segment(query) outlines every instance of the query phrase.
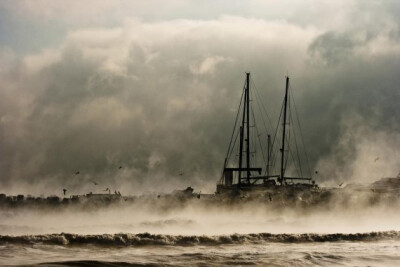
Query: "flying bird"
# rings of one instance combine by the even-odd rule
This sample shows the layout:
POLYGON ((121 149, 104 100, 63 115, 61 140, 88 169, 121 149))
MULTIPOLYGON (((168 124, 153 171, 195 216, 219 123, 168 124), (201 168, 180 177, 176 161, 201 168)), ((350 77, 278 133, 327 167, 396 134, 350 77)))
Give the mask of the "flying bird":
POLYGON ((184 172, 182 172, 178 174, 180 175, 178 176, 182 176, 184 173, 184 172))
POLYGON ((381 158, 377 157, 376 157, 374 161, 375 162, 379 160, 381 158))
POLYGON ((119 166, 119 169, 122 169, 122 166, 119 166))
POLYGON ((343 184, 343 182, 339 184, 339 186, 340 188, 343 184))
POLYGON ((75 174, 76 175, 80 174, 80 172, 78 171, 76 171, 75 174))
POLYGON ((91 182, 95 185, 100 185, 98 183, 92 180, 88 180, 91 182))

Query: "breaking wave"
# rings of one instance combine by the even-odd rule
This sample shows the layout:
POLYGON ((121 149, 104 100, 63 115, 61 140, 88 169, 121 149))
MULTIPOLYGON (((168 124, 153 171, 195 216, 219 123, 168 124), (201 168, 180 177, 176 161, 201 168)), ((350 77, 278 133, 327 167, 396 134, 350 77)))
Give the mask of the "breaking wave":
POLYGON ((0 244, 37 244, 60 245, 87 245, 118 246, 144 246, 148 245, 155 246, 185 246, 206 245, 243 244, 257 244, 269 242, 292 243, 319 242, 359 241, 399 240, 400 240, 400 231, 385 231, 383 232, 377 232, 346 234, 342 233, 330 234, 315 234, 311 233, 305 234, 273 234, 269 233, 249 234, 239 234, 212 236, 201 235, 201 236, 163 235, 145 233, 137 234, 122 233, 116 234, 88 235, 82 235, 65 233, 57 234, 35 235, 10 236, 6 235, 0 236, 0 244))

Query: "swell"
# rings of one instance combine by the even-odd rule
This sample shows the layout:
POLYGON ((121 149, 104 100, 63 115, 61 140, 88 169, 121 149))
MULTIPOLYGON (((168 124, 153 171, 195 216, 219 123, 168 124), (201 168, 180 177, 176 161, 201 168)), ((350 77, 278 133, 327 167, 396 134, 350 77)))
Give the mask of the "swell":
POLYGON ((199 236, 164 235, 144 233, 138 234, 121 233, 115 234, 89 235, 83 235, 64 233, 56 234, 12 236, 6 235, 0 235, 0 244, 38 244, 61 245, 86 245, 123 246, 182 246, 205 245, 244 244, 255 244, 271 242, 290 243, 323 242, 358 241, 400 240, 400 231, 384 231, 380 232, 375 232, 348 234, 341 233, 329 234, 316 234, 312 233, 298 234, 273 234, 269 233, 249 234, 238 234, 210 236, 203 235, 199 236))

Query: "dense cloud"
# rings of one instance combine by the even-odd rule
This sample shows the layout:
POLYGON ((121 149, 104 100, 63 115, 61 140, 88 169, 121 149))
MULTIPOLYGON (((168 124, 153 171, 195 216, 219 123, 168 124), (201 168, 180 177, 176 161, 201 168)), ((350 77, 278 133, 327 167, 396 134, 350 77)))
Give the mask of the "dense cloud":
MULTIPOLYGON (((4 45, 0 47, 0 153, 1 188, 15 192, 32 190, 37 193, 54 193, 65 187, 76 193, 101 190, 106 187, 118 188, 123 193, 164 190, 191 185, 199 189, 211 191, 220 175, 243 83, 245 70, 250 72, 271 113, 276 118, 283 94, 284 78, 288 70, 303 124, 305 141, 308 146, 312 169, 319 169, 318 182, 356 179, 366 181, 388 175, 395 176, 399 170, 400 124, 398 104, 400 99, 398 70, 400 63, 399 24, 394 9, 384 5, 378 8, 362 3, 359 8, 373 16, 369 19, 362 16, 353 18, 355 7, 339 13, 340 22, 319 24, 319 19, 313 23, 300 16, 292 16, 285 20, 239 16, 222 15, 217 18, 176 19, 164 18, 150 21, 126 15, 113 24, 97 21, 92 13, 82 22, 74 16, 74 9, 66 13, 72 15, 73 27, 67 29, 59 44, 40 47, 40 52, 20 53, 4 45), (100 189, 91 184, 90 179, 102 184, 100 189), (378 155, 381 161, 373 162, 378 155)), ((51 8, 47 14, 54 20, 58 11, 51 8)), ((14 11, 17 17, 26 7, 16 6, 14 11)), ((32 15, 29 20, 41 20, 32 15)), ((34 14, 39 11, 31 7, 34 14)))

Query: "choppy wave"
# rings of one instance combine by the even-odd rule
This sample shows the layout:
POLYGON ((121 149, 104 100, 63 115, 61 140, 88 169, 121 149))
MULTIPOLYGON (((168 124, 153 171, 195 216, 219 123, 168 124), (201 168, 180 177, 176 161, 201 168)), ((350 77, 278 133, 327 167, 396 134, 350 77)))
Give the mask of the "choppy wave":
POLYGON ((211 245, 235 244, 245 244, 252 243, 257 244, 265 242, 297 243, 308 242, 327 242, 350 241, 367 241, 390 240, 400 240, 400 231, 384 231, 382 232, 377 232, 346 234, 342 233, 330 234, 316 234, 312 233, 300 234, 273 234, 269 233, 249 234, 240 234, 209 236, 204 235, 198 236, 164 235, 144 233, 138 234, 121 233, 115 234, 89 235, 83 235, 64 233, 57 234, 35 235, 10 236, 6 235, 0 236, 0 244, 10 243, 13 244, 36 244, 67 245, 82 245, 86 244, 93 245, 118 246, 145 246, 147 245, 158 246, 175 246, 211 245))

